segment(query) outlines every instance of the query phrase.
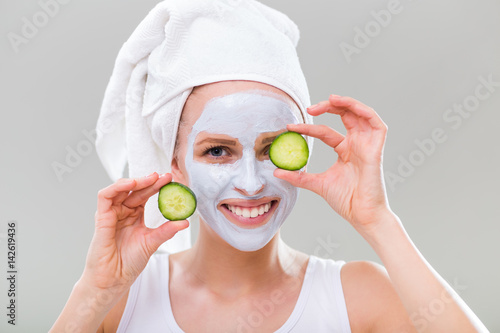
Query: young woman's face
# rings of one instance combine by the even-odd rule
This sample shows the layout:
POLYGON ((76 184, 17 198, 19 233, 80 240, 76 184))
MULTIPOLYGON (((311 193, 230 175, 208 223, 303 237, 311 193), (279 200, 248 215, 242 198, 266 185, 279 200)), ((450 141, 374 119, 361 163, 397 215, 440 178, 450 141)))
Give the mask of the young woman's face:
POLYGON ((297 199, 298 189, 272 175, 275 167, 269 159, 268 152, 271 143, 275 137, 286 130, 286 125, 290 123, 298 123, 297 110, 292 109, 295 105, 287 102, 280 96, 265 90, 244 90, 208 99, 200 115, 195 121, 187 138, 183 163, 188 182, 198 199, 198 211, 202 219, 222 238, 232 246, 242 251, 255 251, 265 246, 276 233, 291 211, 297 199))

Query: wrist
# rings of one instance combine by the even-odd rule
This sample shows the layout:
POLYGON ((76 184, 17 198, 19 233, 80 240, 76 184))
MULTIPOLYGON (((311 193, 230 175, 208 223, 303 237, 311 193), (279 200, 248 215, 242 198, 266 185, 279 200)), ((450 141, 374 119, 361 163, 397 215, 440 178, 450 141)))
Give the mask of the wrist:
POLYGON ((82 300, 81 302, 82 306, 81 307, 85 306, 88 310, 92 310, 98 312, 106 312, 112 308, 115 303, 119 300, 121 296, 120 294, 109 289, 100 289, 83 282, 80 280, 74 285, 72 293, 78 296, 78 298, 82 300))
POLYGON ((132 284, 133 284, 134 280, 129 281, 129 280, 122 277, 116 277, 114 273, 110 272, 104 276, 101 274, 94 272, 93 270, 86 267, 77 283, 81 288, 85 288, 91 292, 95 293, 104 291, 109 294, 116 295, 121 295, 129 289, 132 284))
POLYGON ((68 300, 63 310, 51 329, 50 332, 95 332, 104 319, 106 315, 119 300, 121 296, 117 293, 110 290, 96 288, 81 279, 75 283, 75 284, 68 300))
POLYGON ((399 232, 403 229, 401 222, 398 216, 388 208, 376 214, 376 216, 372 222, 362 228, 362 230, 357 230, 362 236, 366 240, 373 245, 384 242, 386 238, 399 232))

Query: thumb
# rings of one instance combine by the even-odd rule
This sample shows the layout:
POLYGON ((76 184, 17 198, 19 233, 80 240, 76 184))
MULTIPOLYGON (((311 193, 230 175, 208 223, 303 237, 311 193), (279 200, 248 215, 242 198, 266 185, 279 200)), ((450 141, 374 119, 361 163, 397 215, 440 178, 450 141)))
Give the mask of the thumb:
POLYGON ((156 251, 160 245, 172 238, 178 231, 185 229, 189 226, 189 222, 186 220, 179 221, 169 221, 165 223, 159 227, 153 230, 149 235, 149 242, 150 247, 156 251))
POLYGON ((282 179, 290 183, 291 185, 313 191, 313 192, 317 192, 315 186, 315 175, 308 173, 304 171, 290 171, 282 169, 277 168, 274 172, 274 176, 278 178, 282 179))

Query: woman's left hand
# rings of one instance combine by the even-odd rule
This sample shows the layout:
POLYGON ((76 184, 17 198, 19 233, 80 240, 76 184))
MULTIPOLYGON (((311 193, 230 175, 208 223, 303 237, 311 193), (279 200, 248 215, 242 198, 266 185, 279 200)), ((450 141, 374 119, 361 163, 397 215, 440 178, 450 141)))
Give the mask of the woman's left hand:
POLYGON ((339 114, 347 131, 345 136, 325 125, 314 125, 306 124, 288 125, 288 130, 293 131, 320 139, 338 154, 338 159, 329 169, 322 173, 316 174, 276 169, 274 175, 289 182, 293 185, 313 191, 323 197, 335 211, 348 221, 359 231, 367 231, 377 226, 379 222, 392 213, 388 204, 383 177, 382 156, 387 130, 387 126, 373 109, 352 98, 331 95, 328 101, 323 101, 307 109, 310 115, 316 116, 326 113, 339 114))

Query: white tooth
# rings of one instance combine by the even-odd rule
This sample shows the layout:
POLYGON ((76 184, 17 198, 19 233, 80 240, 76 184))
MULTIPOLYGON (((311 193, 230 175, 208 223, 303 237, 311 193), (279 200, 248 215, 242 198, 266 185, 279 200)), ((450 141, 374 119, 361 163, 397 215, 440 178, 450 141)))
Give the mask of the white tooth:
POLYGON ((265 205, 261 205, 260 207, 259 205, 259 215, 265 214, 264 213, 264 211, 265 205))
POLYGON ((268 212, 270 208, 270 204, 268 202, 265 206, 264 211, 267 213, 268 212))
POLYGON ((227 205, 228 209, 233 212, 234 208, 233 206, 229 205, 227 205))
POLYGON ((247 218, 251 216, 251 213, 249 209, 245 208, 243 208, 242 211, 242 216, 247 218))
POLYGON ((241 216, 242 214, 241 208, 240 207, 236 207, 234 212, 236 213, 234 214, 241 216))
POLYGON ((252 208, 251 213, 251 217, 253 218, 258 216, 258 208, 252 208))

